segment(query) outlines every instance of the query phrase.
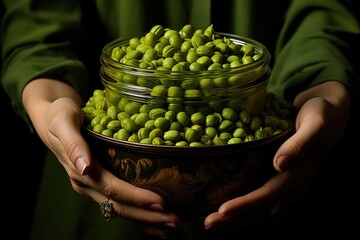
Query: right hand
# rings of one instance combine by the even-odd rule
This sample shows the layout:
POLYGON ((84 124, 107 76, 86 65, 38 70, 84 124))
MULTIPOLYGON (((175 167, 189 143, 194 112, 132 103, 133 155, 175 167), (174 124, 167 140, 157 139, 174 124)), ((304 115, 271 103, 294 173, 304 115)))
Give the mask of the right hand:
POLYGON ((136 225, 142 230, 150 235, 162 236, 165 237, 179 225, 180 221, 177 215, 171 212, 165 211, 165 202, 159 195, 147 190, 136 187, 119 179, 110 172, 104 168, 96 161, 92 157, 90 148, 80 133, 84 117, 81 108, 82 100, 78 93, 69 85, 63 82, 52 79, 37 79, 28 83, 24 89, 22 97, 24 106, 36 131, 43 142, 55 155, 66 171, 69 177, 72 186, 75 191, 99 203, 103 202, 109 198, 113 205, 115 211, 120 217, 136 225))

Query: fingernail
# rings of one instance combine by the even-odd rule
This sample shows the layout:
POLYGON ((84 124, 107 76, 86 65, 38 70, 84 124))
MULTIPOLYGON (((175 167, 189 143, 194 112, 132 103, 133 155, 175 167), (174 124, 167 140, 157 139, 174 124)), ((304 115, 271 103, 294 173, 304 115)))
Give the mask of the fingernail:
POLYGON ((288 167, 289 163, 289 161, 287 157, 285 156, 280 156, 277 160, 276 162, 278 166, 281 170, 282 171, 286 171, 288 167))
POLYGON ((75 165, 76 163, 76 168, 78 172, 82 175, 88 174, 87 173, 87 165, 85 161, 82 157, 81 157, 77 159, 75 165))
POLYGON ((205 225, 205 230, 212 228, 212 225, 207 225, 206 227, 205 225))
POLYGON ((154 204, 150 205, 150 208, 155 210, 162 211, 164 210, 163 206, 160 204, 154 204))
POLYGON ((172 228, 177 228, 177 226, 173 223, 167 222, 169 223, 165 223, 165 226, 172 228))

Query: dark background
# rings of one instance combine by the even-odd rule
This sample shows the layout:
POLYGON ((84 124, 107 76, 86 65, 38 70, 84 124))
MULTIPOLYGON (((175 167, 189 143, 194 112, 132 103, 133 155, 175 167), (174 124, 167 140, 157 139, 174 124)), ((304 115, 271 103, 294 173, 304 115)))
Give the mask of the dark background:
MULTIPOLYGON (((45 146, 40 140, 36 133, 31 133, 26 123, 12 110, 10 99, 1 85, 0 91, 1 113, 1 156, 1 187, 2 197, 0 210, 1 212, 1 234, 8 237, 6 238, 28 239, 32 218, 33 210, 34 212, 38 187, 42 172, 42 165, 44 160, 45 146)), ((3 17, 4 7, 1 1, 0 6, 0 18, 3 17)))

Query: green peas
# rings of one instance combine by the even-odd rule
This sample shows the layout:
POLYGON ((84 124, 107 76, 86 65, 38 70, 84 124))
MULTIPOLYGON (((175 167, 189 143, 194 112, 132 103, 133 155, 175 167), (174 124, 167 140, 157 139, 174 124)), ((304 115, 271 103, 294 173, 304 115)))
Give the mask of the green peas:
MULTIPOLYGON (((246 43, 242 44, 233 41, 231 37, 218 35, 215 31, 214 26, 210 25, 204 29, 195 29, 192 25, 188 24, 178 31, 158 25, 153 26, 150 31, 141 36, 131 38, 128 42, 120 46, 110 47, 109 56, 115 61, 119 63, 119 69, 111 66, 104 65, 101 74, 106 89, 95 89, 92 95, 82 108, 85 117, 84 125, 95 132, 103 135, 121 140, 146 144, 174 146, 203 146, 233 144, 263 139, 279 133, 291 127, 294 110, 291 104, 278 98, 274 94, 268 93, 259 88, 254 94, 249 81, 264 78, 266 69, 260 62, 259 67, 252 72, 241 71, 242 66, 263 59, 266 52, 261 47, 246 43), (123 71, 122 64, 133 66, 123 71), (238 90, 246 86, 244 92, 238 90)), ((249 69, 254 68, 249 64, 249 69)))

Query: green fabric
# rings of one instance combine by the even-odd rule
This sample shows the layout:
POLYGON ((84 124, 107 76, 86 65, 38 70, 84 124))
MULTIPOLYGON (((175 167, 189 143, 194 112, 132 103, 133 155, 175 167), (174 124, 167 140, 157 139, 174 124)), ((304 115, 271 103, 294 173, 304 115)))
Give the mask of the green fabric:
MULTIPOLYGON (((7 11, 1 24, 1 58, 2 62, 1 83, 12 100, 12 105, 18 114, 28 121, 21 102, 21 94, 25 84, 37 77, 54 77, 67 82, 72 85, 87 99, 93 89, 100 86, 98 71, 100 66, 99 57, 102 47, 109 41, 121 36, 126 37, 137 35, 147 31, 157 23, 177 30, 189 22, 197 28, 204 28, 213 23, 216 31, 232 33, 253 38, 263 43, 272 54, 272 72, 268 90, 291 101, 299 90, 333 79, 340 81, 347 85, 352 92, 353 99, 359 101, 360 83, 356 75, 360 68, 352 57, 360 56, 359 43, 360 28, 358 19, 351 18, 351 11, 359 18, 359 4, 355 1, 344 1, 352 7, 344 8, 338 5, 340 1, 330 0, 301 0, 289 1, 231 0, 227 1, 213 0, 96 0, 55 0, 50 1, 30 0, 3 0, 7 11)), ((44 167, 44 172, 34 224, 33 240, 50 239, 145 239, 143 235, 128 223, 116 219, 107 224, 102 218, 97 204, 75 193, 63 168, 53 156, 50 155, 44 167)), ((194 239, 211 239, 195 236, 203 233, 201 226, 190 230, 187 225, 178 239, 189 239, 196 232, 194 239)))

